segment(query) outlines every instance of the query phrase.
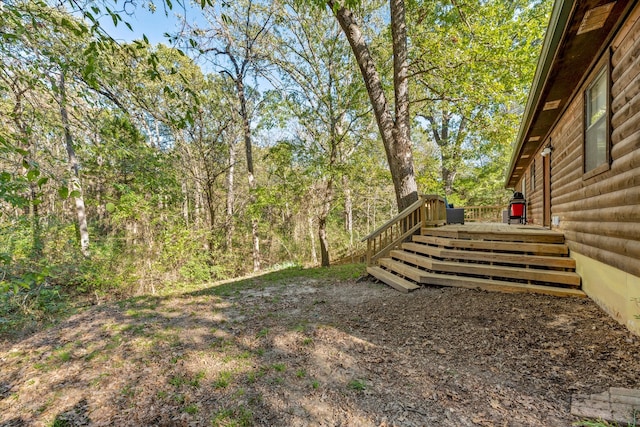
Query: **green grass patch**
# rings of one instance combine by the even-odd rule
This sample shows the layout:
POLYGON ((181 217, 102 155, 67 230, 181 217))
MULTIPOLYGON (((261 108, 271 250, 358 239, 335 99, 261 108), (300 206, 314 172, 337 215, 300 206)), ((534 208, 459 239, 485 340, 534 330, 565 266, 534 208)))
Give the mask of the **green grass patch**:
POLYGON ((128 397, 134 397, 135 395, 135 390, 133 386, 131 385, 126 385, 126 386, 122 388, 121 393, 123 396, 128 397))
POLYGON ((130 324, 121 329, 123 333, 130 333, 133 335, 144 335, 145 325, 143 324, 130 324))
POLYGON ((214 295, 228 297, 238 293, 239 291, 267 286, 282 285, 297 282, 301 280, 314 280, 320 282, 331 282, 357 279, 365 273, 365 264, 345 264, 320 268, 304 268, 300 266, 291 266, 272 271, 258 276, 242 279, 203 289, 196 289, 192 290, 192 295, 214 295))
POLYGON ((201 383, 201 380, 205 378, 206 374, 205 371, 200 371, 195 374, 195 376, 189 381, 189 385, 193 387, 199 387, 201 383))
POLYGON ((366 388, 366 384, 364 380, 359 379, 355 379, 351 381, 350 381, 348 385, 348 388, 358 391, 364 391, 366 388))
POLYGON ((292 328, 293 331, 302 333, 305 332, 307 326, 304 324, 298 324, 292 328))
POLYGON ((601 419, 595 420, 583 420, 572 423, 572 426, 577 427, 639 427, 640 417, 640 410, 635 410, 630 414, 632 418, 630 423, 619 424, 615 422, 609 422, 601 419))
POLYGON ((183 408, 183 411, 188 414, 193 415, 197 414, 199 410, 198 406, 196 404, 192 404, 183 408))
POLYGON ((91 380, 89 384, 93 387, 97 387, 101 385, 104 379, 108 377, 111 374, 105 373, 101 373, 96 377, 91 380))
POLYGON ((264 366, 261 366, 258 370, 250 371, 248 372, 246 376, 248 384, 249 383, 253 383, 257 381, 259 379, 265 377, 269 370, 269 368, 264 366))
POLYGON ((128 308, 135 310, 156 310, 160 303, 163 298, 156 296, 142 295, 141 296, 131 297, 117 304, 123 309, 128 308))
POLYGON ((214 382, 213 384, 215 388, 224 388, 228 387, 233 377, 233 376, 232 372, 228 371, 222 371, 218 376, 218 377, 214 382))
POLYGON ((177 388, 187 385, 198 388, 201 384, 202 379, 204 379, 206 375, 205 371, 199 371, 192 377, 188 377, 184 375, 177 375, 173 376, 168 380, 169 384, 177 388))
POLYGON ((51 427, 72 427, 73 425, 72 423, 65 419, 57 418, 52 422, 51 427))
POLYGON ((251 410, 243 405, 236 408, 226 408, 218 411, 212 421, 212 427, 248 427, 253 425, 253 414, 251 410))

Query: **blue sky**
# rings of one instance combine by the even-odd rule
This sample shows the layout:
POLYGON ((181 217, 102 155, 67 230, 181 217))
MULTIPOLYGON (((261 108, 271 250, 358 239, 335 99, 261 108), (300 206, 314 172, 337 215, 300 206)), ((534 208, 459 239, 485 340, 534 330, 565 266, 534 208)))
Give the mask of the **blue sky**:
POLYGON ((184 15, 190 21, 197 20, 201 16, 198 8, 193 8, 190 4, 186 3, 185 8, 175 3, 172 10, 165 10, 163 2, 157 2, 157 7, 155 12, 151 12, 146 4, 138 3, 136 7, 127 8, 126 13, 120 13, 123 20, 131 24, 133 31, 131 31, 123 22, 114 27, 112 20, 109 16, 103 17, 100 21, 102 27, 110 36, 119 41, 128 42, 138 39, 142 39, 144 33, 152 45, 159 43, 169 44, 168 39, 162 35, 168 33, 172 34, 176 32, 180 25, 180 21, 177 15, 184 15))

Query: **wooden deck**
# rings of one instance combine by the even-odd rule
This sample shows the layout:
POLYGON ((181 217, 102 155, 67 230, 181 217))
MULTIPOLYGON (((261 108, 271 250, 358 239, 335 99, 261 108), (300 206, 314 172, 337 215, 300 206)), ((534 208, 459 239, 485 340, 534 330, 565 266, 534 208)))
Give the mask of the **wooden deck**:
POLYGON ((560 296, 586 296, 580 289, 581 279, 575 272, 575 262, 569 257, 563 234, 536 226, 494 223, 473 223, 462 225, 448 225, 440 227, 422 227, 421 231, 377 261, 377 266, 368 267, 368 273, 402 292, 408 292, 422 285, 453 286, 507 292, 524 292, 548 294, 560 296))
MULTIPOLYGON (((635 425, 640 415, 640 389, 628 389, 611 387, 610 389, 599 394, 585 395, 573 395, 571 401, 571 414, 583 418, 591 418, 614 423, 613 425, 635 425)), ((574 425, 593 425, 585 423, 578 423, 574 425)))
POLYGON ((564 234, 538 226, 530 225, 495 223, 469 223, 464 225, 455 224, 432 228, 423 228, 423 234, 434 236, 468 239, 498 241, 502 240, 506 241, 521 242, 552 243, 564 243, 564 234))

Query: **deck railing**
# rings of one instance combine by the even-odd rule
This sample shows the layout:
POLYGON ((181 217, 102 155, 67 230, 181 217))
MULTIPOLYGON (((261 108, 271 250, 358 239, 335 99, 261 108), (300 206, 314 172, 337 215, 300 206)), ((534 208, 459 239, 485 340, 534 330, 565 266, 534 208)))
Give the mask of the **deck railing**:
POLYGON ((366 237, 361 241, 367 241, 367 250, 366 257, 367 265, 373 265, 376 260, 386 255, 392 250, 400 246, 401 243, 417 232, 423 227, 442 225, 446 223, 446 206, 444 198, 437 195, 421 195, 416 202, 401 212, 395 217, 366 237))
POLYGON ((495 205, 491 206, 464 206, 464 218, 465 222, 502 222, 502 212, 508 208, 502 205, 495 205))

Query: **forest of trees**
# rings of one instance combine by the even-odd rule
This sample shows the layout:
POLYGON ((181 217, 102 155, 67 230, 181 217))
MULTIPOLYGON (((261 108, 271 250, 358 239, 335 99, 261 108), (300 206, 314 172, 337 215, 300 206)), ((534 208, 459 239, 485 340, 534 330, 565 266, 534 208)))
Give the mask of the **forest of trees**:
MULTIPOLYGON (((551 2, 528 0, 369 2, 245 0, 197 3, 201 17, 167 29, 167 44, 151 45, 146 38, 131 42, 115 41, 99 25, 106 19, 126 28, 132 4, 101 1, 82 7, 75 2, 7 0, 0 4, 0 289, 4 305, 63 287, 100 296, 147 292, 176 283, 222 279, 285 265, 325 265, 338 260, 357 260, 363 249, 359 240, 394 215, 400 204, 384 145, 384 114, 407 115, 406 128, 398 127, 388 135, 405 132, 412 151, 412 176, 420 193, 439 193, 457 205, 504 204, 510 195, 502 188, 504 172, 540 48, 551 2), (356 27, 378 79, 384 110, 377 110, 351 33, 356 27), (406 31, 404 66, 396 61, 398 31, 406 31), (403 22, 396 21, 400 4, 403 22)), ((155 12, 179 13, 167 0, 155 12)))

